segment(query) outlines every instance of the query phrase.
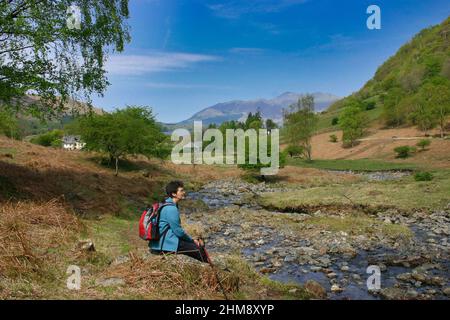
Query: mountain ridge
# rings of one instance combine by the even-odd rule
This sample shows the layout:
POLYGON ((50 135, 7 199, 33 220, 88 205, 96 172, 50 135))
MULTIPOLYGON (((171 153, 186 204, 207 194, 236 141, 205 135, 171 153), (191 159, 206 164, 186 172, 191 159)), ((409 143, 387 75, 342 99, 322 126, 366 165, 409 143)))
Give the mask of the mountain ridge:
MULTIPOLYGON (((244 121, 250 112, 254 113, 260 110, 263 119, 271 119, 278 123, 282 123, 282 110, 292 104, 298 101, 299 98, 305 95, 305 93, 298 93, 287 91, 271 99, 259 98, 251 100, 233 100, 225 102, 221 102, 205 108, 197 112, 189 118, 183 121, 176 123, 167 123, 163 124, 166 128, 170 129, 178 127, 188 126, 195 121, 202 121, 206 125, 213 123, 218 125, 226 121, 237 120, 244 121)), ((337 96, 329 93, 315 92, 313 94, 316 104, 316 111, 321 112, 334 102, 341 98, 337 96)))

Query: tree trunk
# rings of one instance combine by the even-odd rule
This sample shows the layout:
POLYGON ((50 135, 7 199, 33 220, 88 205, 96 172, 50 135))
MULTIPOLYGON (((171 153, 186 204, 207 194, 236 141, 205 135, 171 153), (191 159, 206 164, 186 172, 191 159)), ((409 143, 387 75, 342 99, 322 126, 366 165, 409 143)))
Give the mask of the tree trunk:
POLYGON ((115 159, 115 176, 118 176, 118 163, 119 159, 117 156, 115 159))

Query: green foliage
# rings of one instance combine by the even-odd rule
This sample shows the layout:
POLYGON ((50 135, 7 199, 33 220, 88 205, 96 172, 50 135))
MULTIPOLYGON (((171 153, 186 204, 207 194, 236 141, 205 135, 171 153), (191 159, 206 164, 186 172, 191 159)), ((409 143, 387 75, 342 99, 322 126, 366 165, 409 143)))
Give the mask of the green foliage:
POLYGON ((109 83, 106 78, 105 63, 108 53, 112 51, 121 52, 130 38, 126 21, 129 15, 128 8, 128 0, 80 0, 32 1, 13 0, 0 2, 0 100, 21 111, 26 111, 34 115, 51 117, 60 112, 71 95, 88 100, 92 93, 103 93, 109 83), (81 29, 69 28, 67 22, 67 9, 75 3, 81 10, 81 29), (30 90, 41 98, 27 107, 18 98, 24 97, 30 90))
POLYGON ((337 117, 333 117, 331 123, 332 126, 334 126, 338 124, 339 122, 339 118, 337 117))
MULTIPOLYGON (((260 143, 259 138, 257 141, 256 152, 256 164, 250 163, 250 139, 246 137, 245 142, 245 164, 239 164, 238 167, 248 171, 253 172, 262 168, 267 168, 271 166, 271 164, 262 164, 259 154, 260 154, 260 143)), ((270 158, 272 155, 272 151, 271 142, 272 136, 268 134, 267 141, 267 156, 270 158)), ((286 162, 286 154, 282 152, 279 152, 279 167, 281 168, 285 166, 286 162)))
POLYGON ((364 109, 368 111, 371 110, 373 110, 376 106, 376 102, 372 100, 370 101, 365 101, 364 104, 364 109))
POLYGON ((410 156, 412 155, 410 154, 414 152, 417 150, 413 147, 409 146, 398 146, 400 147, 396 147, 394 150, 397 154, 397 158, 406 158, 410 156))
POLYGON ((284 150, 291 158, 295 156, 301 156, 304 152, 304 148, 301 146, 294 145, 290 145, 284 150))
POLYGON ((279 127, 278 126, 272 119, 267 119, 265 124, 265 128, 269 130, 275 129, 279 127))
POLYGON ((53 130, 46 133, 40 135, 31 139, 30 142, 36 144, 47 147, 61 147, 62 143, 62 138, 64 134, 65 133, 61 130, 53 130))
POLYGON ((339 142, 338 141, 338 139, 336 135, 334 134, 333 134, 329 136, 330 140, 329 141, 333 143, 339 142))
POLYGON ((431 140, 427 139, 423 139, 419 141, 416 145, 421 148, 423 149, 421 150, 425 150, 425 148, 431 144, 431 140))
POLYGON ((21 131, 19 127, 17 119, 16 119, 12 113, 7 110, 4 110, 0 109, 0 134, 6 135, 7 137, 16 139, 20 139, 21 137, 21 131))
POLYGON ((346 107, 342 111, 340 115, 340 127, 343 132, 343 140, 344 146, 354 147, 356 140, 362 136, 367 125, 367 118, 365 113, 363 112, 361 103, 357 99, 352 99, 346 107))
POLYGON ((285 136, 290 145, 302 147, 306 159, 311 160, 311 151, 312 153, 311 139, 317 129, 318 118, 314 111, 314 95, 307 94, 299 99, 297 103, 290 106, 289 110, 283 110, 285 136))
POLYGON ((245 122, 244 128, 247 129, 253 129, 258 130, 259 128, 263 128, 263 120, 260 112, 258 111, 254 114, 253 114, 250 112, 245 122))
POLYGON ((429 172, 416 172, 414 176, 415 181, 429 181, 433 180, 433 175, 429 172))
POLYGON ((414 124, 425 131, 438 125, 441 129, 441 136, 444 136, 445 118, 449 116, 450 92, 450 46, 448 46, 448 31, 450 27, 450 16, 445 21, 438 25, 423 30, 410 41, 399 49, 397 53, 386 61, 376 72, 375 76, 365 84, 361 90, 331 105, 328 111, 333 111, 345 108, 352 100, 356 100, 363 105, 362 109, 368 111, 381 107, 384 123, 389 127, 395 127, 414 124))
POLYGON ((82 139, 86 144, 85 149, 101 152, 108 154, 110 158, 116 162, 116 176, 118 173, 118 165, 119 159, 128 155, 135 155, 140 154, 148 156, 166 157, 169 151, 167 137, 161 132, 161 128, 156 123, 151 109, 147 107, 128 106, 124 109, 118 110, 114 112, 101 115, 92 115, 79 118, 76 124, 70 127, 71 131, 80 134, 82 139))

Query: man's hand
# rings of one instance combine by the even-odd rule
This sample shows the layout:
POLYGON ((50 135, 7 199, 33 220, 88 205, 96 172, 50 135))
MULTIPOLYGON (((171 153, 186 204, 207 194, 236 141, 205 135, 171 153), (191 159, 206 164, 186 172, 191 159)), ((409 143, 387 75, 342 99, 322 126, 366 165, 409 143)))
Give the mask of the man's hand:
POLYGON ((194 242, 198 247, 203 246, 204 246, 204 244, 203 240, 199 239, 195 239, 194 242))

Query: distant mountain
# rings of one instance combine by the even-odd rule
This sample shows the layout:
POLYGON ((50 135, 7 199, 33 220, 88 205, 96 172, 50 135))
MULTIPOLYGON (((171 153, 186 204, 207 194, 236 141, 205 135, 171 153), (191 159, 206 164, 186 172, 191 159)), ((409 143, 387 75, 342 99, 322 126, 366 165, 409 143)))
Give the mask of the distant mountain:
MULTIPOLYGON (((282 110, 285 108, 298 101, 302 94, 290 92, 286 92, 272 99, 240 100, 235 100, 227 102, 215 104, 200 111, 195 114, 190 118, 176 124, 165 124, 166 129, 170 130, 176 128, 190 126, 195 121, 202 121, 204 126, 213 123, 220 124, 226 121, 237 120, 245 120, 250 112, 254 113, 260 111, 264 119, 269 118, 281 124, 282 120, 282 110)), ((341 98, 331 94, 318 92, 313 94, 315 101, 315 107, 316 111, 320 111, 324 110, 333 103, 341 98)))

